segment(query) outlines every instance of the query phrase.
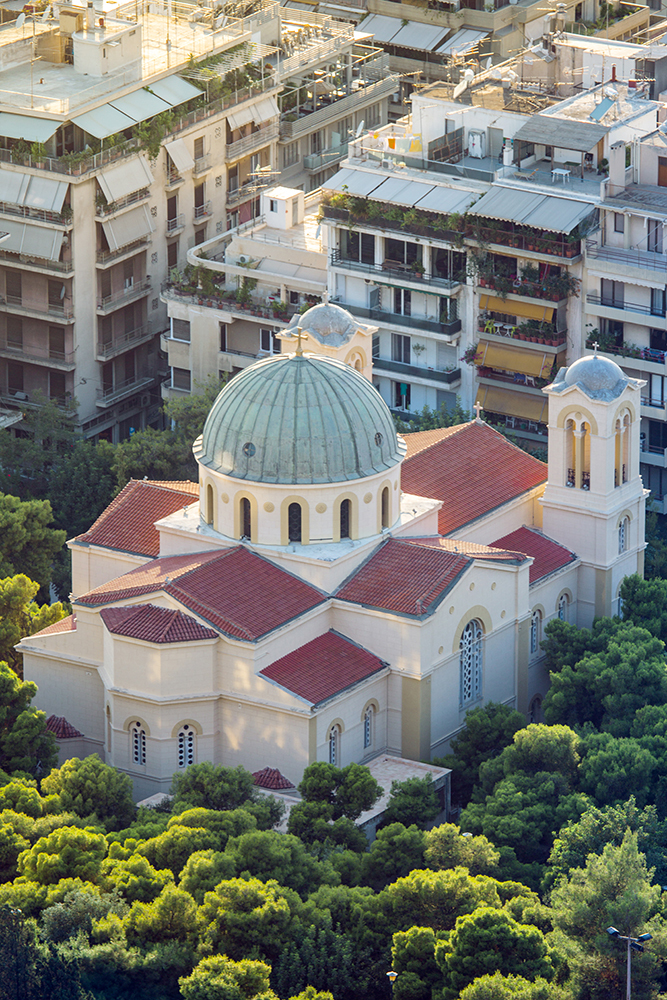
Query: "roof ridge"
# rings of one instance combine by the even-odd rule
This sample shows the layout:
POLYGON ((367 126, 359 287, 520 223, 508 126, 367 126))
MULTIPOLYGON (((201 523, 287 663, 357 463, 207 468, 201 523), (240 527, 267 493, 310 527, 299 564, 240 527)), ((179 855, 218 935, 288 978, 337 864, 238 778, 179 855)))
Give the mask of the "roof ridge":
MULTIPOLYGON (((129 480, 128 484, 133 483, 139 484, 143 486, 182 494, 186 495, 186 491, 177 488, 172 484, 175 482, 182 482, 189 485, 196 486, 196 484, 188 480, 179 481, 177 480, 168 480, 164 481, 144 479, 132 479, 129 480)), ((192 495, 188 493, 187 495, 192 495)))
MULTIPOLYGON (((253 641, 253 636, 247 628, 232 618, 228 615, 224 615, 208 604, 199 598, 193 597, 182 590, 176 585, 170 582, 164 589, 164 591, 177 599, 186 607, 195 614, 197 613, 191 605, 196 604, 207 612, 211 613, 221 621, 228 623, 244 635, 248 641, 253 641)), ((211 628, 217 628, 213 624, 211 620, 206 618, 211 628)), ((223 628, 222 631, 228 631, 223 628)))
MULTIPOLYGON (((414 434, 425 434, 440 430, 445 430, 450 432, 446 437, 453 437, 458 433, 474 424, 475 420, 473 420, 440 428, 430 428, 422 431, 408 432, 404 432, 403 437, 408 437, 414 434)), ((407 457, 403 460, 406 462, 441 443, 443 438, 427 443, 407 457)))

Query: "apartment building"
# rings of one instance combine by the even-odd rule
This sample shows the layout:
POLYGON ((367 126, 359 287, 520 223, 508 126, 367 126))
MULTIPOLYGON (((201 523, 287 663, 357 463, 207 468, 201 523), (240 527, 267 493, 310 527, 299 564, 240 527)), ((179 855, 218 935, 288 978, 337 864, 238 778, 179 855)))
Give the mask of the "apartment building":
POLYGON ((386 122, 388 97, 396 82, 387 74, 386 56, 371 46, 356 43, 352 27, 263 0, 246 19, 221 10, 175 3, 165 9, 139 3, 116 7, 112 18, 100 8, 51 7, 45 15, 0 26, 0 190, 0 228, 10 234, 0 246, 0 403, 15 411, 42 404, 43 399, 76 400, 80 427, 86 436, 118 440, 160 419, 160 380, 169 373, 158 338, 170 325, 160 290, 171 271, 185 268, 187 251, 260 215, 260 191, 277 179, 282 159, 278 146, 292 145, 294 129, 302 130, 289 178, 292 186, 310 186, 312 177, 335 168, 335 161, 315 168, 307 159, 317 139, 325 151, 357 124, 357 115, 370 114, 386 122), (283 112, 278 104, 283 88, 294 100, 283 112))

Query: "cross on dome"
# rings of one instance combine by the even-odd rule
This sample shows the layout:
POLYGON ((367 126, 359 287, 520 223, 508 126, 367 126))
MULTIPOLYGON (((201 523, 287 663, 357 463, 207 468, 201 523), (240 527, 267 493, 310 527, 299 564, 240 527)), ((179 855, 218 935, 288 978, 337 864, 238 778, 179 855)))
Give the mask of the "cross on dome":
POLYGON ((284 335, 282 339, 286 341, 295 342, 296 340, 295 356, 299 357, 303 356, 302 341, 310 339, 308 334, 302 330, 301 325, 298 325, 296 331, 293 333, 284 335))
POLYGON ((594 355, 597 355, 597 352, 600 345, 597 341, 592 344, 594 351, 594 355))

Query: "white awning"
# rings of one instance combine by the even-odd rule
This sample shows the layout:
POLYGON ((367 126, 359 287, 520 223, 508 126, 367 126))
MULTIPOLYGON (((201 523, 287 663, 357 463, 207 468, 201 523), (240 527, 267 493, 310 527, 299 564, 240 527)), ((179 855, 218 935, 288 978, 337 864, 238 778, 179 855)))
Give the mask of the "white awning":
POLYGON ((108 202, 112 203, 134 192, 150 186, 154 180, 146 159, 142 156, 113 166, 107 167, 98 176, 98 181, 108 202))
POLYGON ((21 205, 31 179, 29 175, 7 169, 0 163, 0 199, 5 202, 21 205))
POLYGON ((172 75, 159 81, 152 83, 150 89, 155 95, 173 107, 186 102, 196 97, 202 96, 202 91, 195 86, 176 75, 172 75))
POLYGON ((105 104, 92 111, 83 114, 72 119, 73 123, 89 134, 97 138, 102 139, 134 126, 136 122, 109 104, 105 104))
POLYGON ((437 53, 449 56, 460 55, 468 52, 489 35, 489 31, 467 28, 463 28, 458 31, 436 50, 437 53))
POLYGON ((169 143, 165 144, 165 149, 172 160, 178 171, 185 172, 194 168, 194 160, 189 151, 183 139, 176 139, 169 143))
POLYGON ((323 182, 322 188, 336 192, 342 192, 345 186, 347 193, 356 197, 366 197, 385 180, 385 175, 370 173, 360 170, 348 168, 343 168, 327 181, 323 182))
POLYGON ((61 121, 3 112, 0 116, 0 135, 11 138, 20 139, 30 142, 37 142, 44 143, 53 136, 62 123, 61 121))
POLYGON ((171 105, 143 88, 130 94, 112 101, 110 105, 136 122, 141 122, 155 115, 170 109, 171 105))
POLYGON ((255 123, 259 124, 279 115, 280 113, 276 99, 273 96, 262 100, 252 108, 253 120, 255 123))
POLYGON ((594 204, 550 194, 546 195, 502 186, 494 186, 474 205, 474 214, 482 217, 510 221, 535 228, 564 233, 570 233, 580 221, 588 216, 594 209, 594 204))
POLYGON ((391 45, 420 50, 430 51, 436 47, 448 30, 442 26, 437 26, 413 21, 409 21, 407 25, 400 25, 399 31, 391 39, 391 45))
POLYGON ((27 192, 24 197, 23 205, 53 212, 60 212, 68 189, 68 182, 58 181, 44 177, 31 176, 27 192))
POLYGON ((426 196, 433 188, 432 184, 424 183, 402 177, 390 177, 373 191, 373 200, 404 206, 412 207, 422 198, 426 196))
POLYGON ((254 120, 255 109, 251 107, 247 106, 236 112, 227 114, 227 120, 231 129, 235 130, 240 128, 254 120))
POLYGON ((417 203, 416 207, 421 210, 436 212, 444 214, 450 214, 464 211, 471 205, 475 198, 475 193, 468 191, 461 191, 441 185, 436 186, 417 203))
POLYGON ((106 221, 102 224, 110 249, 115 250, 132 243, 151 234, 153 229, 147 207, 143 204, 119 216, 111 221, 106 221))
POLYGON ((2 249, 15 253, 37 257, 49 260, 58 260, 64 236, 64 231, 10 220, 3 220, 1 230, 9 233, 9 239, 2 241, 2 249))
POLYGON ((375 41, 387 43, 391 41, 393 36, 397 34, 401 27, 401 19, 377 14, 372 14, 362 20, 358 26, 360 30, 374 35, 375 41))

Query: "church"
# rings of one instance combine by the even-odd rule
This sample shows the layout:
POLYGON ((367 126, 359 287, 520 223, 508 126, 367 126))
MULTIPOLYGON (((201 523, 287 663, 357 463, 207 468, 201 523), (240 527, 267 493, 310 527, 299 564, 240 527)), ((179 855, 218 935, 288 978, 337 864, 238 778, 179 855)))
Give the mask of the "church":
POLYGON ((513 706, 537 721, 548 680, 539 646, 545 626, 555 616, 588 627, 595 616, 619 613, 619 587, 625 575, 643 571, 645 491, 639 474, 641 381, 630 378, 612 361, 592 354, 575 362, 545 388, 549 407, 548 465, 516 447, 478 415, 467 424, 398 436, 390 412, 371 380, 371 327, 363 327, 341 307, 327 302, 313 307, 283 333, 283 351, 245 369, 222 389, 194 446, 198 483, 132 480, 87 531, 72 540, 73 615, 20 642, 26 678, 38 683, 37 706, 67 722, 68 756, 95 752, 133 778, 138 798, 167 791, 175 770, 205 760, 255 771, 271 766, 296 785, 311 761, 367 762, 383 752, 425 762, 447 751, 449 740, 463 727, 466 711, 491 700, 513 706))

